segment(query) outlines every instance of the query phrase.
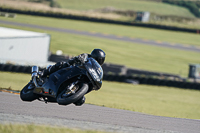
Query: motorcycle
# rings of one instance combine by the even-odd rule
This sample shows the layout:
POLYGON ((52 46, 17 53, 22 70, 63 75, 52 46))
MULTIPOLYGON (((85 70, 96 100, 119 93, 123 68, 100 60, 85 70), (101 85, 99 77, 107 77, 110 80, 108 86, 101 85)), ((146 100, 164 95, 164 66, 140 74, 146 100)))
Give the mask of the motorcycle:
POLYGON ((94 59, 90 57, 85 63, 78 63, 74 66, 63 68, 53 73, 48 77, 43 78, 41 77, 41 73, 38 68, 37 66, 33 66, 32 69, 32 80, 21 90, 20 94, 20 98, 24 101, 29 101, 29 102, 33 101, 37 99, 46 103, 49 102, 55 102, 59 104, 60 105, 67 105, 72 103, 76 105, 76 106, 80 106, 85 102, 85 98, 84 95, 94 90, 98 90, 102 87, 103 70, 100 64, 94 59))

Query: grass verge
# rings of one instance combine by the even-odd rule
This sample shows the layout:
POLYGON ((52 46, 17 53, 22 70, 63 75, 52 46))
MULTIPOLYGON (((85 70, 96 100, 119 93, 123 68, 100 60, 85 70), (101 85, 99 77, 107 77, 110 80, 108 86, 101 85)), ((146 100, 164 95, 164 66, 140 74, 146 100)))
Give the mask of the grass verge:
POLYGON ((3 133, 105 133, 107 132, 96 131, 88 130, 72 129, 60 127, 45 126, 33 125, 26 125, 20 124, 22 125, 10 124, 0 124, 0 132, 3 133))
POLYGON ((89 94, 85 97, 87 98, 87 103, 95 104, 96 105, 127 110, 160 116, 164 116, 181 118, 200 119, 200 91, 191 90, 187 90, 170 87, 153 86, 141 85, 135 85, 123 83, 111 82, 105 82, 104 80, 102 89, 101 89, 97 92, 93 92, 89 94))
POLYGON ((9 88, 13 90, 18 90, 18 91, 22 89, 31 79, 31 73, 30 75, 28 74, 15 73, 9 72, 0 72, 0 87, 3 88, 9 88))

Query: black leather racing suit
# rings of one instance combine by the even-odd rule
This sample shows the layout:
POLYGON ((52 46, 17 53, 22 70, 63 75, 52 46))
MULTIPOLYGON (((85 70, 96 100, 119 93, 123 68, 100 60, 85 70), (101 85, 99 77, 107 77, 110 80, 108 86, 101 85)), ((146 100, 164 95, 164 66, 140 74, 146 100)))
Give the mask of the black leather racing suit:
POLYGON ((42 77, 45 77, 63 68, 68 67, 72 65, 75 65, 77 63, 83 63, 88 60, 87 59, 88 57, 92 57, 90 56, 92 55, 84 53, 82 54, 81 54, 71 59, 67 62, 58 62, 54 65, 49 67, 48 68, 43 70, 42 75, 42 77))

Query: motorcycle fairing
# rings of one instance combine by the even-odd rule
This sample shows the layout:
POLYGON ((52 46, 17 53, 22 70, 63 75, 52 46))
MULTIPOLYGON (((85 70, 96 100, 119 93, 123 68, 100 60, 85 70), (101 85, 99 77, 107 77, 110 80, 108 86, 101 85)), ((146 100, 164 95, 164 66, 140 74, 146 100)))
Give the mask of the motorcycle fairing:
POLYGON ((90 81, 93 83, 93 81, 95 85, 93 85, 98 87, 94 89, 97 90, 101 88, 103 76, 103 70, 102 68, 96 60, 92 58, 88 58, 88 62, 85 63, 85 67, 88 71, 90 74, 88 75, 89 79, 90 77, 94 80, 90 81))
POLYGON ((59 87, 60 89, 61 84, 68 80, 69 79, 70 79, 77 76, 82 75, 86 75, 86 70, 82 69, 79 69, 79 68, 75 66, 75 67, 64 68, 58 71, 53 73, 49 76, 49 80, 45 83, 41 86, 43 87, 38 87, 34 89, 34 93, 40 94, 53 97, 56 98, 59 87))

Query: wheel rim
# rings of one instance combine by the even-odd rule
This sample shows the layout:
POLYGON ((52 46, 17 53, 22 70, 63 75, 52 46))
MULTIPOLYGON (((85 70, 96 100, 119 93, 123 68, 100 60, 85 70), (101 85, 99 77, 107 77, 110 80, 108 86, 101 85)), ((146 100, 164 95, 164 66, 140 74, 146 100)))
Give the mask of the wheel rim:
POLYGON ((76 93, 79 89, 80 88, 79 85, 75 85, 71 90, 66 89, 64 90, 62 96, 61 94, 62 99, 63 97, 66 98, 76 93))

